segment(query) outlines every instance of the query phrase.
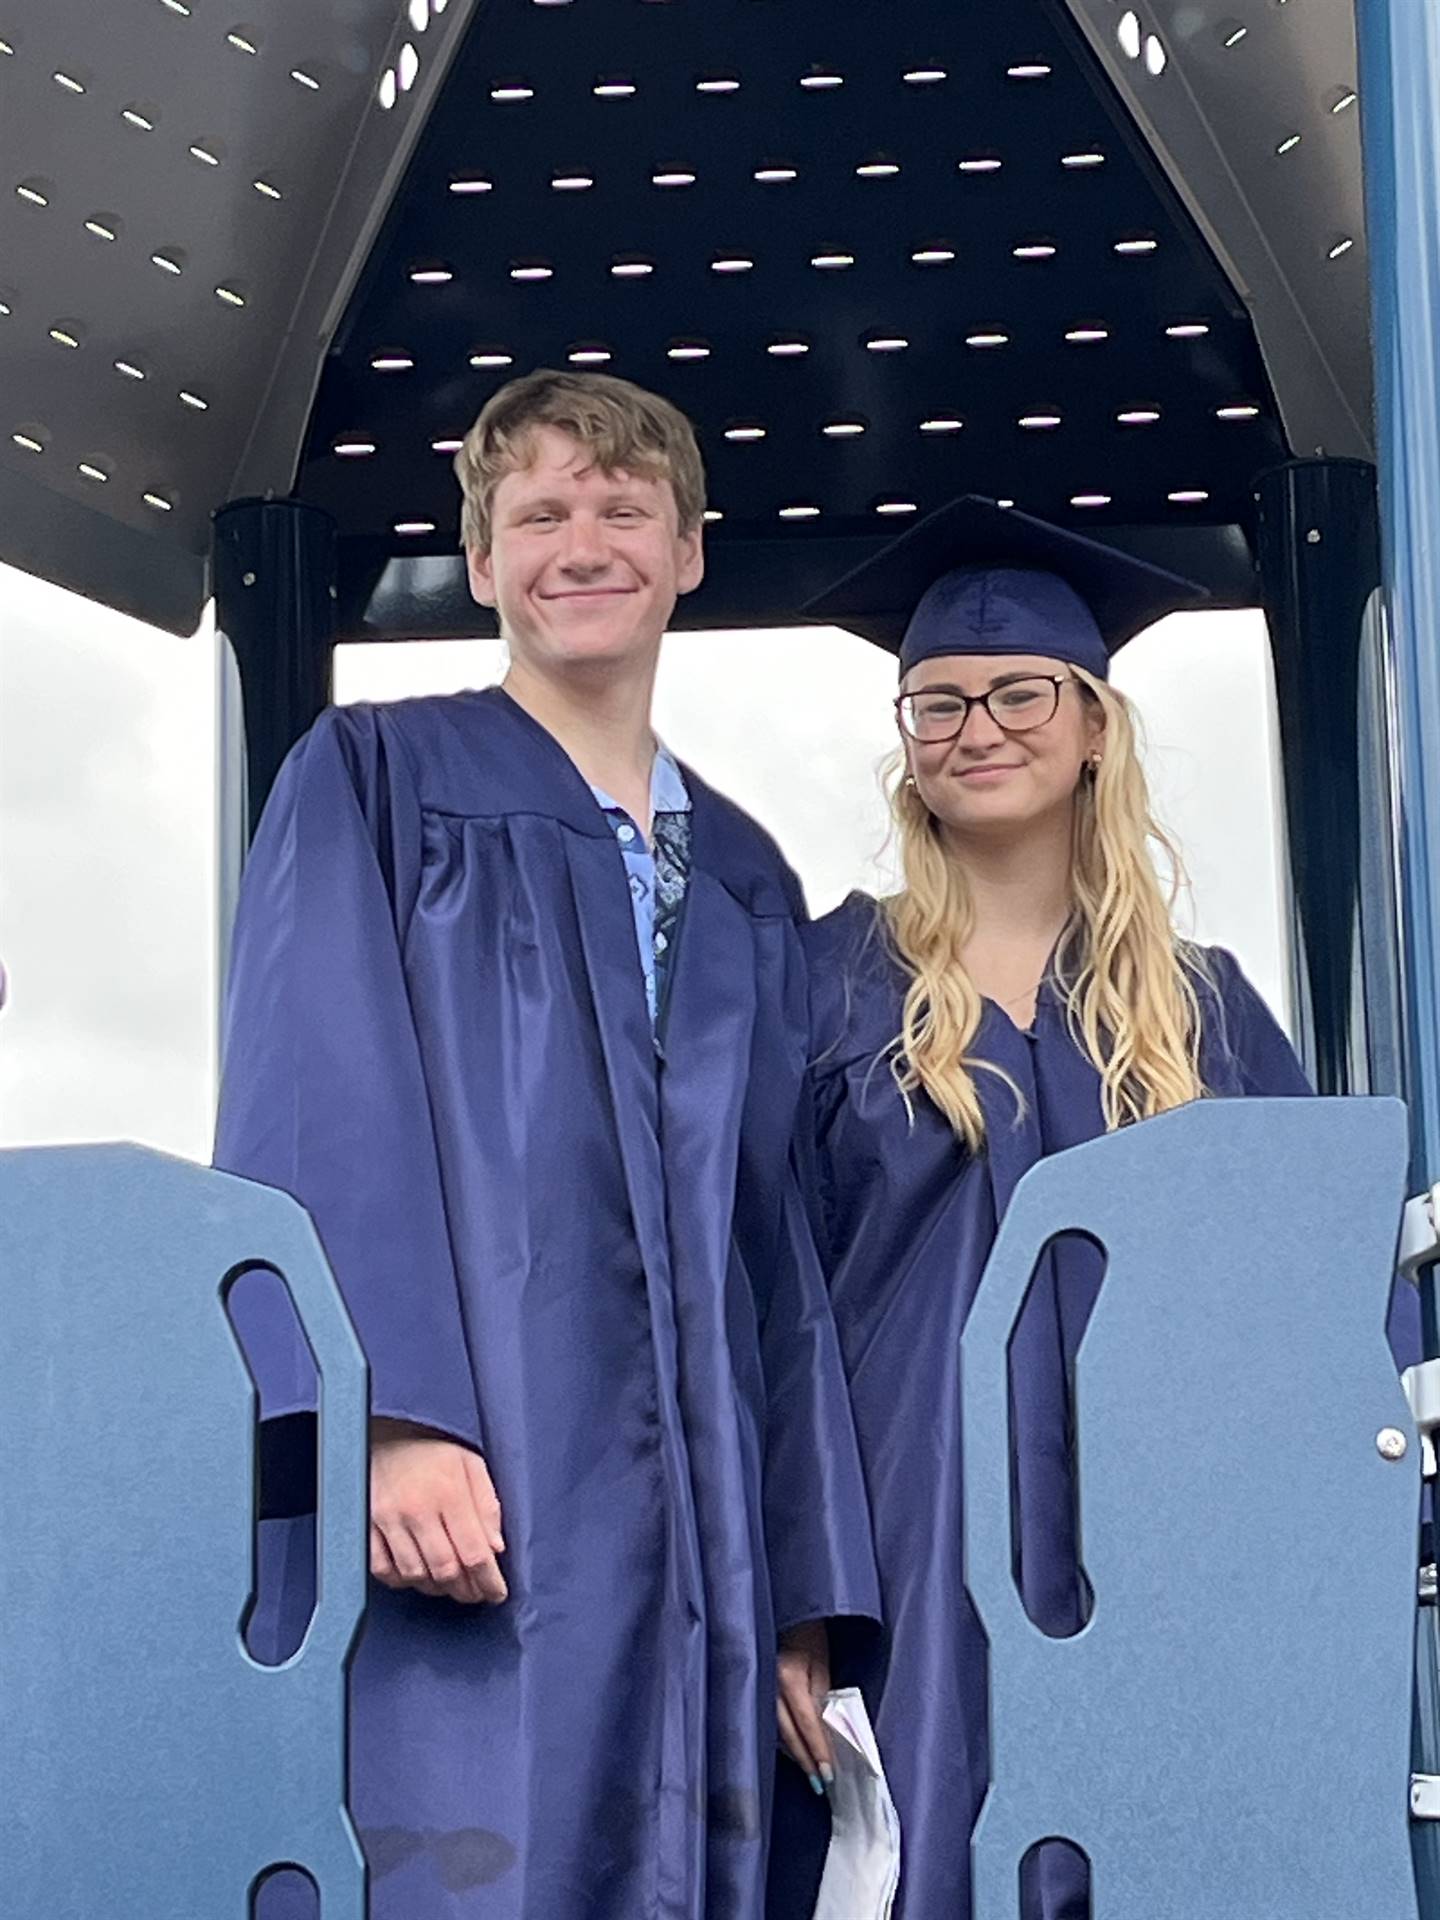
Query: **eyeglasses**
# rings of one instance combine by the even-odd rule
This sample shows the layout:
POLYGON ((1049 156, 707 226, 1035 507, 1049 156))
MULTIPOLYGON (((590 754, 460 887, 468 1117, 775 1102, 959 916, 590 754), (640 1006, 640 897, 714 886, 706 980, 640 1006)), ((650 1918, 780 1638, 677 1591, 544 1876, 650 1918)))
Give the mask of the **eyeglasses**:
POLYGON ((974 707, 982 706, 996 725, 1007 734, 1025 733, 1043 726, 1055 716, 1062 687, 1072 675, 1019 676, 978 696, 969 696, 950 688, 922 689, 899 696, 894 704, 902 727, 908 736, 920 744, 938 744, 959 738, 974 707))

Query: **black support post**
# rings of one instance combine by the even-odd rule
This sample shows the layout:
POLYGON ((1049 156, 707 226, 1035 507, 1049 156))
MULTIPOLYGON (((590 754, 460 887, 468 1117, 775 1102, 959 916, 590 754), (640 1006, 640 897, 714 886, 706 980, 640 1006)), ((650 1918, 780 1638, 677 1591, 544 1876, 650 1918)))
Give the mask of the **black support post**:
POLYGON ((243 698, 248 831, 253 834, 274 778, 287 752, 329 701, 337 608, 335 523, 324 510, 293 500, 246 499, 227 504, 213 518, 213 579, 217 629, 230 645, 238 667, 243 698))
POLYGON ((1375 598, 1380 572, 1375 470, 1361 461, 1310 459, 1268 470, 1255 481, 1258 565, 1273 654, 1280 727, 1290 874, 1294 892, 1295 975, 1303 1055, 1321 1093, 1401 1092, 1398 944, 1394 894, 1395 828, 1387 718, 1389 686, 1383 627, 1375 598))

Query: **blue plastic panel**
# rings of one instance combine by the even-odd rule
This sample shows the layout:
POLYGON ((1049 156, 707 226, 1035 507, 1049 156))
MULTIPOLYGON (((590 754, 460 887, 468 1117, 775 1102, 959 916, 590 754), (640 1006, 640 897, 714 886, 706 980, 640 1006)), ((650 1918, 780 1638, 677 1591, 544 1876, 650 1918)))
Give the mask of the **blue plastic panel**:
POLYGON ((1016 1920, 1019 1859, 1040 1838, 1068 1838, 1091 1856, 1095 1920, 1415 1920, 1407 1822, 1419 1452, 1383 1330, 1407 1163, 1405 1112, 1395 1101, 1253 1101, 1198 1104, 1045 1161, 1018 1186, 969 1320, 961 1358, 966 1427, 967 1576, 991 1642, 993 1786, 975 1835, 975 1920, 1016 1920), (1006 1348, 1039 1251, 1065 1230, 1086 1231, 1108 1250, 1107 1276, 1078 1357, 1076 1387, 1083 1561, 1096 1592, 1093 1618, 1075 1639, 1050 1640, 1027 1620, 1011 1574, 1006 1348), (1412 1437, 1402 1460, 1383 1459, 1375 1439, 1388 1426, 1412 1437))
POLYGON ((274 1862, 301 1863, 322 1887, 325 1920, 364 1920, 364 1868, 345 1809, 345 1669, 364 1601, 366 1368, 307 1216, 286 1196, 134 1147, 108 1147, 0 1153, 0 1804, 5 1808, 4 1912, 21 1920, 249 1920, 251 1884, 274 1862), (306 1642, 287 1666, 265 1670, 245 1653, 240 1630, 251 1588, 254 1394, 222 1302, 227 1275, 256 1264, 284 1275, 322 1375, 320 1600, 306 1642))

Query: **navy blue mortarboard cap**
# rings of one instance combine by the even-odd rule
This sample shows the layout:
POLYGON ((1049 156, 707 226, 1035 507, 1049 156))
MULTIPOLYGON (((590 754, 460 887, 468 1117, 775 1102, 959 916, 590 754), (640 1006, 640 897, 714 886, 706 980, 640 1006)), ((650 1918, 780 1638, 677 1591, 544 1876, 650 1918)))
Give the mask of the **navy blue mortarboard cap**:
POLYGON ((1161 616, 1206 600, 1204 588, 1101 543, 976 496, 964 496, 927 517, 806 605, 807 619, 838 625, 899 655, 902 675, 921 660, 945 654, 1036 654, 1079 666, 1097 677, 1107 677, 1109 654, 1161 616))

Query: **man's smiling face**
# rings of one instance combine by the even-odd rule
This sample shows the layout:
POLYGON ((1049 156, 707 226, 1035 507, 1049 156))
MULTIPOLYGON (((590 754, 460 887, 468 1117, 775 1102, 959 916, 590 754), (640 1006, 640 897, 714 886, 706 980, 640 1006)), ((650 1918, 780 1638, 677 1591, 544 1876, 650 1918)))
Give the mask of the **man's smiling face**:
POLYGON ((698 585, 704 571, 700 530, 680 531, 673 490, 668 478, 599 470, 586 447, 559 429, 539 425, 530 436, 531 462, 502 475, 491 500, 491 550, 467 556, 474 598, 498 610, 503 633, 516 657, 540 668, 622 663, 655 654, 679 596, 698 585))

